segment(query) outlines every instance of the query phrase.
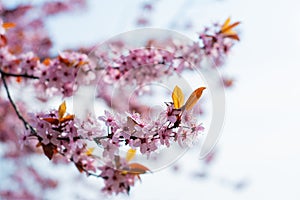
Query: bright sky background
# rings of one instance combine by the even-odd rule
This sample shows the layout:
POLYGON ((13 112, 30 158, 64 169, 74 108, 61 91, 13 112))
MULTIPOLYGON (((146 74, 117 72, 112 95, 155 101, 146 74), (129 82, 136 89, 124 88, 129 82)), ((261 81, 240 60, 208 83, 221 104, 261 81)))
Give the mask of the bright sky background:
MULTIPOLYGON (((145 200, 160 199, 166 200, 189 199, 228 199, 232 200, 261 199, 279 200, 283 199, 296 200, 300 199, 299 183, 300 179, 300 138, 299 134, 300 94, 299 68, 300 60, 299 52, 300 46, 300 2, 296 0, 281 1, 277 0, 253 0, 249 1, 235 0, 209 0, 191 1, 186 6, 183 0, 161 0, 157 5, 153 20, 154 27, 167 28, 176 15, 179 19, 187 17, 191 18, 195 26, 195 30, 199 30, 202 26, 218 20, 225 20, 229 15, 234 20, 242 21, 240 28, 242 32, 241 43, 236 46, 229 58, 226 68, 227 73, 234 76, 236 80, 235 87, 227 91, 226 108, 226 119, 223 133, 218 145, 218 157, 211 170, 212 177, 206 180, 191 178, 193 172, 200 167, 196 151, 186 155, 179 162, 183 168, 176 174, 169 169, 142 177, 143 181, 132 189, 131 195, 128 199, 141 199, 145 200), (248 185, 243 191, 237 191, 225 184, 225 180, 235 181, 240 179, 247 180, 248 185), (180 10, 183 6, 187 9, 180 10)), ((62 50, 62 48, 89 42, 100 41, 109 37, 133 28, 133 20, 137 15, 139 1, 102 1, 90 1, 90 8, 86 12, 69 17, 61 16, 50 22, 49 27, 57 43, 56 50, 62 50)), ((123 196, 117 199, 127 198, 123 196)))

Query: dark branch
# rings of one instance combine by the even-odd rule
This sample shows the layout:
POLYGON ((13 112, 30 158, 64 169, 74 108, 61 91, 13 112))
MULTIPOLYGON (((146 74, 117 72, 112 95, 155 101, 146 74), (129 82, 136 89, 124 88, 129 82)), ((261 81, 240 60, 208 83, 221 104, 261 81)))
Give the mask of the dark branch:
POLYGON ((0 69, 0 74, 1 72, 2 76, 6 76, 17 77, 22 77, 32 79, 38 79, 40 78, 32 75, 24 74, 17 74, 4 72, 4 71, 0 69))
POLYGON ((89 176, 93 176, 97 178, 101 177, 100 176, 100 174, 98 174, 92 173, 85 169, 82 170, 85 171, 88 177, 89 176))
POLYGON ((24 125, 27 130, 30 129, 30 130, 33 135, 37 135, 36 131, 35 130, 24 118, 18 109, 11 96, 9 91, 5 77, 6 77, 6 74, 1 71, 0 71, 3 84, 6 91, 7 96, 9 100, 9 101, 13 107, 15 111, 15 112, 20 120, 22 121, 24 125))

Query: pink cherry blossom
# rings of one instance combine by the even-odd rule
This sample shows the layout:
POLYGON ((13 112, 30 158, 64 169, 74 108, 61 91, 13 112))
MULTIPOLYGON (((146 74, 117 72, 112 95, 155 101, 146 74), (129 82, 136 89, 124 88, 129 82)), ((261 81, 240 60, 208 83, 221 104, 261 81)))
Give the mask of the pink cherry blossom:
MULTIPOLYGON (((199 34, 199 39, 191 44, 185 45, 179 43, 170 38, 160 41, 150 40, 145 43, 145 47, 136 49, 127 46, 124 41, 113 41, 109 43, 111 51, 96 49, 94 55, 87 55, 92 46, 82 49, 63 51, 56 55, 49 53, 53 43, 45 26, 45 20, 59 13, 75 10, 81 10, 87 3, 83 0, 69 0, 54 2, 46 2, 36 5, 22 5, 12 9, 6 7, 0 2, 0 11, 2 15, 0 19, 0 86, 7 97, 7 101, 0 97, 0 142, 9 144, 9 149, 5 150, 3 159, 15 159, 15 166, 19 166, 29 156, 42 152, 55 163, 73 163, 79 171, 89 176, 101 177, 104 181, 105 186, 102 190, 109 194, 128 193, 141 173, 132 172, 130 162, 119 155, 122 147, 135 149, 144 156, 149 157, 160 149, 178 143, 183 146, 192 144, 204 130, 203 124, 195 117, 199 111, 186 111, 180 108, 176 110, 172 102, 166 103, 166 107, 155 119, 151 119, 143 114, 148 108, 136 99, 128 102, 124 101, 113 102, 111 91, 116 83, 121 86, 131 84, 142 85, 176 73, 181 73, 194 67, 201 68, 203 59, 212 59, 218 67, 223 64, 227 55, 234 44, 236 39, 222 31, 222 25, 218 24, 212 27, 206 28, 199 34), (74 115, 68 114, 61 104, 58 109, 33 113, 31 108, 20 102, 15 102, 7 85, 12 85, 15 81, 23 87, 34 88, 37 99, 45 102, 56 96, 64 98, 73 96, 80 86, 95 84, 99 87, 99 93, 96 98, 104 101, 113 112, 104 111, 104 115, 97 118, 88 117, 83 120, 74 115), (102 156, 94 155, 92 149, 88 147, 90 142, 95 142, 102 151, 102 156), (9 31, 4 26, 4 22, 12 21, 18 25, 9 31), (99 156, 103 162, 99 164, 99 156)), ((39 199, 38 195, 34 194, 26 189, 26 174, 38 184, 42 191, 57 187, 56 181, 50 178, 43 178, 36 169, 26 166, 22 171, 18 169, 13 177, 14 181, 20 185, 21 190, 0 189, 0 197, 9 199, 39 199)), ((154 9, 154 3, 147 3, 140 7, 148 14, 154 9)), ((151 19, 141 13, 138 23, 142 25, 149 24, 151 19)), ((119 97, 126 99, 126 91, 121 88, 119 97)), ((147 94, 148 90, 141 90, 140 95, 147 94)))

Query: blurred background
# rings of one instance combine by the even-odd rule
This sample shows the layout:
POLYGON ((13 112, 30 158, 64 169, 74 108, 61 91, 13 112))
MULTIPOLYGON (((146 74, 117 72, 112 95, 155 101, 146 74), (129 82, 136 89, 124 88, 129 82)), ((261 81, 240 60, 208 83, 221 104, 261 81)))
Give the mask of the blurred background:
MULTIPOLYGON (((226 117, 222 135, 215 149, 206 160, 199 160, 197 148, 192 149, 176 163, 168 169, 152 174, 142 176, 142 183, 138 183, 132 188, 130 196, 123 195, 116 197, 100 197, 106 199, 162 199, 166 200, 191 199, 287 199, 295 200, 300 198, 299 182, 300 176, 300 138, 299 134, 300 94, 299 68, 300 60, 299 52, 300 42, 300 2, 295 0, 278 1, 264 0, 241 1, 235 0, 165 0, 143 1, 139 0, 125 1, 94 1, 90 0, 84 9, 74 13, 57 15, 48 20, 46 26, 54 42, 54 46, 51 50, 54 54, 65 49, 88 45, 105 40, 117 34, 139 27, 153 27, 174 30, 186 35, 193 39, 197 39, 197 34, 205 26, 217 22, 223 23, 229 15, 235 21, 240 21, 241 41, 234 48, 226 63, 225 73, 234 78, 234 85, 226 90, 226 117)), ((42 171, 62 180, 62 182, 56 191, 44 199, 56 199, 62 197, 66 199, 99 199, 99 188, 101 188, 101 180, 90 178, 74 177, 77 173, 74 167, 64 167, 52 166, 46 158, 39 158, 42 171), (80 188, 75 192, 74 187, 80 188)), ((11 0, 2 2, 11 7, 21 3, 39 4, 39 0, 23 1, 11 0)), ((2 176, 9 165, 1 160, 0 167, 2 176)))

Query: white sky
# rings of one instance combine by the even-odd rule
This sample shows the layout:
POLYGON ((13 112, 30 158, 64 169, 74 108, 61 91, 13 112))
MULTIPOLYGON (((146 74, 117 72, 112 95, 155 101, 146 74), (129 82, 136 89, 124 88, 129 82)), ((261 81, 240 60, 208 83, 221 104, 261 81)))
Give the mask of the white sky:
MULTIPOLYGON (((219 155, 211 170, 214 178, 205 181, 198 179, 191 179, 191 174, 198 166, 197 153, 190 153, 179 161, 183 165, 183 169, 176 175, 171 170, 165 170, 154 174, 143 176, 143 182, 132 188, 130 199, 161 199, 165 200, 182 199, 228 199, 232 200, 249 199, 266 199, 279 200, 283 199, 296 200, 300 198, 299 184, 300 180, 300 147, 299 143, 300 85, 299 76, 300 58, 299 54, 300 40, 300 2, 296 0, 281 1, 277 0, 254 0, 250 1, 234 0, 213 1, 203 0, 193 2, 187 10, 180 13, 181 17, 190 17, 198 28, 217 20, 225 20, 229 15, 234 20, 242 20, 241 28, 242 32, 241 41, 234 49, 227 64, 227 74, 235 76, 237 81, 234 88, 227 91, 227 108, 225 125, 219 145, 219 155), (249 186, 244 190, 237 192, 219 182, 222 177, 233 180, 245 179, 249 180, 249 186)), ((87 42, 99 41, 132 28, 132 18, 137 15, 137 1, 114 1, 92 1, 91 9, 82 14, 77 14, 71 17, 63 17, 59 16, 58 20, 50 22, 51 31, 57 42, 57 50, 72 45, 87 42)), ((165 28, 168 23, 182 6, 184 1, 161 0, 157 5, 157 11, 153 19, 155 27, 165 28)))

